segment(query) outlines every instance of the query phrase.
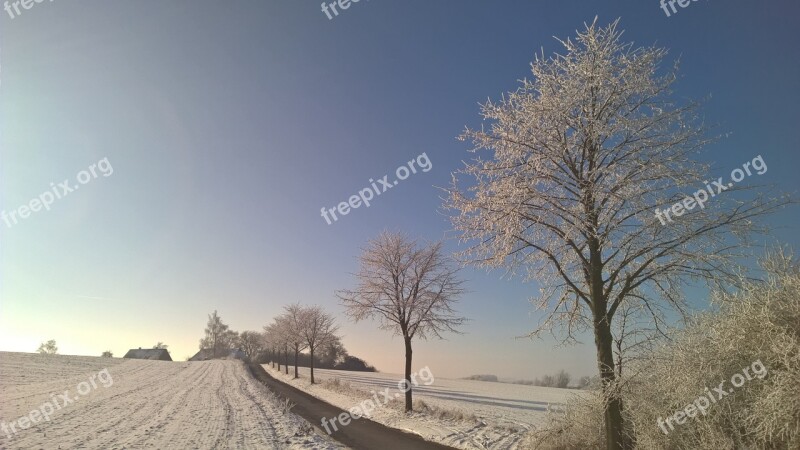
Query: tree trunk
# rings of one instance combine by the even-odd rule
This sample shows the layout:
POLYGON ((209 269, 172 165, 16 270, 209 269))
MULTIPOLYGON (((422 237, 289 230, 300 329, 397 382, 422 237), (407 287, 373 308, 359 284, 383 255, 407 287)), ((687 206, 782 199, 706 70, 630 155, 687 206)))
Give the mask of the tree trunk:
POLYGON ((611 450, 626 450, 630 448, 626 441, 624 433, 624 425, 622 413, 623 405, 616 386, 615 364, 612 351, 613 341, 610 325, 606 319, 595 317, 595 340, 597 351, 597 361, 601 377, 603 393, 606 400, 604 413, 605 417, 606 449, 611 450))
POLYGON ((412 405, 411 375, 412 359, 412 353, 411 338, 409 336, 404 337, 405 345, 405 369, 404 376, 406 385, 405 400, 405 411, 409 412, 413 410, 412 405))
POLYGON ((310 346, 310 376, 311 384, 315 384, 314 373, 314 350, 313 346, 310 346))
POLYGON ((294 360, 294 377, 295 379, 298 378, 298 355, 299 351, 296 347, 295 349, 294 360))
MULTIPOLYGON (((591 238, 589 242, 589 262, 590 292, 598 367, 600 372, 604 401, 604 415, 606 442, 606 450, 630 450, 625 436, 622 412, 623 407, 616 383, 615 364, 613 352, 613 337, 611 331, 611 322, 613 318, 608 315, 608 301, 607 294, 604 290, 602 252, 601 246, 596 238, 591 238)), ((594 213, 590 212, 591 221, 596 225, 597 221, 594 213)), ((591 198, 586 201, 592 205, 591 198)))
POLYGON ((289 375, 288 368, 289 361, 288 352, 288 346, 284 351, 284 364, 285 374, 289 375))

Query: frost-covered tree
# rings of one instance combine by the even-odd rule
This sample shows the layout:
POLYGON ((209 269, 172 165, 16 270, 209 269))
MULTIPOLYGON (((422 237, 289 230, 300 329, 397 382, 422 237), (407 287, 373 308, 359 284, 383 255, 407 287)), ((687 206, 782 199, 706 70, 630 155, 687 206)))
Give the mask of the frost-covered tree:
POLYGON ((553 382, 554 380, 554 386, 560 388, 567 388, 571 380, 571 376, 564 370, 560 370, 555 376, 553 382))
POLYGON ((270 359, 274 368, 277 363, 277 370, 280 371, 280 357, 279 353, 282 346, 281 344, 282 338, 281 334, 276 322, 274 322, 266 326, 264 326, 263 333, 267 348, 270 349, 270 359))
POLYGON ((593 331, 605 400, 605 430, 608 449, 627 448, 633 444, 625 435, 622 400, 616 395, 613 325, 617 312, 626 304, 638 305, 658 323, 666 310, 685 312, 683 292, 689 282, 700 280, 722 283, 735 280, 735 265, 752 232, 761 231, 755 219, 788 203, 786 198, 771 198, 755 190, 745 199, 737 199, 733 192, 752 188, 711 183, 710 166, 697 161, 696 153, 709 141, 696 102, 676 103, 671 92, 678 66, 661 68, 667 50, 655 47, 636 47, 622 41, 617 21, 605 27, 592 23, 574 39, 562 41, 565 51, 552 57, 538 56, 532 64, 533 77, 498 101, 482 104, 482 116, 492 124, 486 129, 468 129, 460 138, 473 142, 473 152, 489 151, 486 159, 478 156, 455 175, 446 203, 454 212, 452 222, 470 248, 461 255, 478 266, 506 268, 510 274, 537 281, 541 289, 534 302, 548 313, 534 333, 561 327, 569 341, 585 329, 593 331), (691 193, 708 185, 713 191, 703 206, 672 208, 671 222, 655 215, 679 202, 687 204, 691 193))
POLYGON ((261 333, 254 331, 242 331, 238 338, 238 346, 245 354, 250 361, 255 361, 264 348, 264 337, 261 333))
POLYGON ((380 319, 380 327, 403 337, 405 348, 405 411, 412 411, 411 369, 412 365, 412 342, 414 338, 426 339, 430 336, 441 338, 444 332, 458 332, 457 328, 467 320, 456 313, 453 307, 463 291, 463 281, 458 276, 458 271, 443 254, 441 242, 422 247, 403 234, 383 232, 375 239, 370 241, 360 257, 360 268, 356 276, 359 285, 353 290, 344 290, 337 292, 348 315, 356 321, 372 318, 380 319))
POLYGON ((291 349, 294 354, 294 377, 298 379, 298 359, 300 352, 304 351, 308 346, 302 329, 306 326, 305 321, 307 318, 307 309, 298 304, 294 304, 284 307, 285 312, 280 319, 283 331, 291 349))
POLYGON ((327 344, 322 347, 319 353, 319 360, 322 367, 328 367, 333 368, 338 364, 342 364, 349 355, 342 342, 340 336, 334 336, 327 344))
POLYGON ((318 306, 311 306, 309 307, 302 307, 300 311, 300 321, 298 330, 304 342, 310 353, 310 382, 314 385, 314 355, 317 350, 333 342, 337 337, 338 326, 335 325, 335 320, 333 316, 324 311, 318 306))
POLYGON ((238 334, 230 329, 228 325, 223 323, 216 310, 208 316, 208 320, 204 338, 200 340, 200 349, 211 349, 215 358, 227 354, 234 345, 238 334))
POLYGON ((37 351, 38 353, 43 354, 47 354, 52 355, 57 354, 58 348, 55 340, 48 340, 47 342, 41 343, 37 351))
POLYGON ((277 351, 278 369, 280 371, 281 362, 280 361, 280 354, 283 353, 285 373, 288 374, 289 356, 289 352, 292 342, 292 338, 291 336, 292 330, 291 326, 288 322, 286 315, 282 315, 273 319, 273 323, 264 329, 267 332, 274 347, 277 351))

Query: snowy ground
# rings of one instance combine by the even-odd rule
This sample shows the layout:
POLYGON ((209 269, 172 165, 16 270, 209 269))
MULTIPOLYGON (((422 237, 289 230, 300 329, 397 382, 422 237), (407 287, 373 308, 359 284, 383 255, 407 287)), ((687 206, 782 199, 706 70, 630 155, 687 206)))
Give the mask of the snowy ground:
POLYGON ((0 449, 59 448, 138 449, 142 448, 175 449, 271 448, 310 449, 335 449, 343 446, 313 432, 304 420, 290 413, 286 415, 272 393, 252 378, 239 361, 171 362, 0 352, 0 445, 0 449), (50 421, 43 420, 42 412, 49 414, 50 421), (31 417, 38 422, 30 425, 31 417))
POLYGON ((388 426, 416 433, 429 440, 464 449, 515 449, 525 434, 544 419, 549 407, 557 410, 570 395, 575 395, 577 391, 571 390, 478 381, 446 379, 433 376, 433 383, 426 386, 425 381, 418 378, 419 386, 414 388, 414 400, 419 399, 434 407, 476 416, 465 420, 442 420, 427 414, 415 413, 409 416, 402 412, 403 398, 397 384, 403 376, 393 374, 324 370, 315 370, 315 380, 318 384, 310 385, 308 368, 300 368, 300 379, 293 379, 293 367, 290 366, 288 377, 283 371, 279 373, 268 365, 263 365, 269 373, 330 403, 347 410, 368 399, 379 399, 382 405, 386 398, 383 393, 389 387, 388 395, 392 400, 369 415, 371 419, 388 426), (324 380, 336 378, 353 386, 353 390, 335 388, 324 384, 324 380))

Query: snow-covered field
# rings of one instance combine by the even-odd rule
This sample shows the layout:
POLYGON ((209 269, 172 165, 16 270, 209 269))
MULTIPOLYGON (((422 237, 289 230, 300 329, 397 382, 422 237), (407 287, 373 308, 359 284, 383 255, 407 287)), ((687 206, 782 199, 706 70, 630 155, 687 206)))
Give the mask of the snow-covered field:
POLYGON ((79 448, 126 449, 152 448, 160 449, 288 448, 295 449, 330 449, 343 447, 310 431, 307 422, 290 413, 286 415, 273 394, 247 374, 247 370, 239 361, 172 362, 0 352, 0 449, 79 448), (44 421, 43 413, 50 417, 44 421))
POLYGON ((562 389, 467 380, 447 379, 433 376, 433 383, 426 386, 424 382, 431 382, 417 376, 418 386, 413 389, 415 401, 419 399, 434 407, 476 416, 465 420, 442 420, 427 414, 415 413, 409 416, 403 413, 403 397, 398 387, 398 381, 402 380, 402 375, 379 373, 340 371, 315 369, 316 385, 309 384, 309 368, 299 368, 300 379, 293 379, 293 367, 290 366, 288 377, 283 371, 279 373, 268 365, 263 365, 270 374, 345 410, 349 409, 368 399, 377 399, 383 404, 385 388, 389 388, 388 395, 392 400, 368 415, 371 419, 392 427, 416 433, 429 440, 464 449, 515 449, 526 433, 544 419, 549 407, 559 409, 570 395, 577 395, 578 391, 562 389), (324 384, 324 380, 337 378, 353 387, 353 390, 333 388, 324 384))

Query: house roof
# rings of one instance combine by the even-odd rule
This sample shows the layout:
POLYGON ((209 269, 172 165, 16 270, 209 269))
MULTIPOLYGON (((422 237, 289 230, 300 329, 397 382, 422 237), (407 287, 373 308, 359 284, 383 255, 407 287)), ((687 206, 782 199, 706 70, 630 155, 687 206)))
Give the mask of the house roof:
MULTIPOLYGON (((202 349, 189 359, 189 361, 203 361, 211 359, 215 359, 213 349, 202 349)), ((237 348, 233 349, 224 350, 225 354, 223 355, 221 351, 217 358, 230 357, 230 358, 245 359, 246 355, 241 349, 237 348)))
POLYGON ((213 358, 213 350, 211 349, 202 349, 199 351, 193 356, 188 360, 190 361, 201 361, 211 359, 213 358))
POLYGON ((167 349, 143 349, 131 349, 125 354, 123 358, 139 359, 158 360, 172 360, 167 349))

